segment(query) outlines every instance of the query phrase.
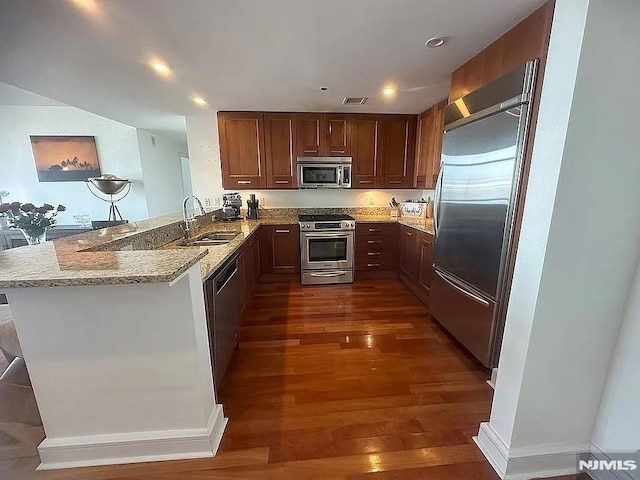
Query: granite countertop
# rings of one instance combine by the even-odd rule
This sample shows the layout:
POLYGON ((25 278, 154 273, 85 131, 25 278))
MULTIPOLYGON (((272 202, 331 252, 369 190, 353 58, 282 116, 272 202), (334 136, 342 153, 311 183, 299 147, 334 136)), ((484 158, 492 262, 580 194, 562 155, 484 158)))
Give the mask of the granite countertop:
MULTIPOLYGON (((243 243, 263 224, 298 224, 297 215, 266 216, 257 220, 244 220, 240 222, 215 222, 200 228, 198 235, 218 231, 240 230, 241 234, 227 244, 210 247, 179 247, 175 239, 179 237, 182 220, 181 214, 174 214, 63 238, 38 245, 0 251, 0 288, 71 286, 108 284, 158 283, 173 281, 192 266, 200 262, 202 278, 205 279, 211 275, 240 248, 243 243)), ((372 222, 399 223, 433 235, 432 220, 391 217, 387 215, 356 215, 356 222, 372 222)))

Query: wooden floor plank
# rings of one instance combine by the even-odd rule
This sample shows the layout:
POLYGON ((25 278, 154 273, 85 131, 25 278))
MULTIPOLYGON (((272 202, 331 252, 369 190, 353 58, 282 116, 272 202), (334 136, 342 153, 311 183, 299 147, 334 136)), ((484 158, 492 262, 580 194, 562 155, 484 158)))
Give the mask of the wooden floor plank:
POLYGON ((0 464, 0 478, 27 480, 168 480, 189 479, 382 480, 386 479, 475 480, 495 480, 499 479, 470 438, 477 433, 479 423, 489 418, 492 390, 486 383, 490 373, 475 362, 430 319, 427 308, 396 280, 358 282, 352 285, 303 287, 296 284, 259 284, 242 320, 240 343, 218 396, 230 421, 217 456, 211 459, 113 466, 34 473, 35 459, 0 464))

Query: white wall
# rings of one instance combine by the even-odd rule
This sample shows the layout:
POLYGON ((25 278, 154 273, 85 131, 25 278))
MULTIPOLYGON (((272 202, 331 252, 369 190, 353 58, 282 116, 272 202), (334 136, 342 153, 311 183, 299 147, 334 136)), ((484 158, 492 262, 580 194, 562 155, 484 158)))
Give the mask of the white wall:
POLYGON ((214 113, 210 115, 186 117, 186 126, 193 194, 200 198, 204 203, 206 199, 211 199, 212 205, 215 198, 219 199, 223 191, 222 186, 219 142, 218 142, 217 119, 214 113))
MULTIPOLYGON (((253 192, 260 200, 260 206, 268 208, 323 207, 350 207, 387 206, 391 198, 395 197, 397 201, 433 197, 433 191, 411 190, 354 190, 305 190, 283 191, 274 190, 242 191, 243 201, 253 192)), ((212 206, 225 191, 222 187, 220 156, 216 117, 214 113, 206 116, 187 117, 186 122, 193 190, 195 195, 203 200, 210 199, 212 206)))
POLYGON ((0 106, 0 190, 8 190, 11 195, 4 201, 14 201, 57 204, 64 204, 68 210, 58 216, 58 224, 75 224, 74 214, 89 214, 93 220, 107 219, 109 205, 92 196, 84 182, 38 182, 29 135, 91 135, 95 137, 102 173, 111 173, 133 181, 131 194, 118 204, 124 217, 130 220, 148 218, 147 206, 137 137, 135 128, 68 106, 0 106))
POLYGON ((137 134, 146 194, 149 217, 159 216, 179 212, 184 195, 182 183, 182 174, 180 160, 180 155, 187 155, 187 145, 144 130, 138 129, 137 134))
MULTIPOLYGON (((640 250, 640 218, 635 207, 640 203, 640 189, 636 188, 640 170, 637 154, 637 113, 630 105, 640 105, 640 94, 635 83, 640 73, 637 51, 640 35, 636 25, 640 15, 640 4, 635 0, 619 0, 614 8, 604 0, 557 0, 555 14, 517 259, 490 423, 488 429, 501 441, 509 455, 573 451, 589 444, 640 250)), ((568 454, 565 465, 575 469, 575 458, 568 454)))
POLYGON ((640 262, 637 269, 623 324, 618 339, 616 350, 609 374, 606 390, 601 402, 598 418, 592 439, 592 443, 602 451, 635 451, 640 450, 640 415, 638 411, 638 404, 640 397, 640 382, 637 377, 640 370, 640 262))

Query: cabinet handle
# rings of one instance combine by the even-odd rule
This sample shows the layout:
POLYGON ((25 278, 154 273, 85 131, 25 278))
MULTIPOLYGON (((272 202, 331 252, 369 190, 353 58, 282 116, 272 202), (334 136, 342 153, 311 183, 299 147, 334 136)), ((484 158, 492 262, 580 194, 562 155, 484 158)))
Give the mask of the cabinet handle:
POLYGON ((410 232, 405 232, 407 236, 412 236, 412 233, 410 232))
POLYGON ((398 181, 400 180, 395 181, 389 180, 388 183, 391 184, 400 184, 404 182, 402 181, 398 181))
POLYGON ((369 228, 368 231, 371 232, 380 232, 381 230, 382 229, 369 228))
POLYGON ((368 240, 368 244, 378 244, 382 243, 381 240, 368 240))
POLYGON ((277 184, 287 184, 290 182, 287 180, 278 180, 274 182, 277 184))
POLYGON ((304 149, 303 152, 306 153, 317 153, 318 150, 316 149, 304 149))
POLYGON ((251 184, 252 182, 253 181, 242 180, 238 180, 237 183, 240 184, 251 184))
POLYGON ((368 262, 367 267, 380 267, 380 264, 378 263, 369 263, 368 262))
POLYGON ((275 230, 275 233, 290 233, 290 230, 288 229, 286 230, 275 230))
POLYGON ((371 256, 377 256, 381 255, 381 252, 368 252, 368 255, 371 256))
POLYGON ((335 153, 339 153, 344 154, 345 152, 345 150, 333 150, 330 152, 335 153))
POLYGON ((364 181, 366 180, 359 180, 358 183, 361 184, 370 184, 373 182, 369 180, 364 181))

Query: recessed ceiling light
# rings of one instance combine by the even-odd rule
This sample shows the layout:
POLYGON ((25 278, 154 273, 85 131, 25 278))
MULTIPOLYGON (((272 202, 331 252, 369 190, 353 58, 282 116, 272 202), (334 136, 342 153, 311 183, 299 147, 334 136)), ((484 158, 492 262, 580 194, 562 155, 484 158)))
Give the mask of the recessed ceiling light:
POLYGON ((193 103, 199 106, 203 106, 207 105, 207 103, 205 99, 201 97, 195 96, 196 97, 192 97, 192 99, 193 103))
POLYGON ((445 37, 435 37, 428 39, 425 43, 426 46, 431 48, 435 48, 443 46, 447 41, 448 39, 445 37))
POLYGON ((382 94, 387 96, 391 96, 396 94, 397 90, 395 87, 389 86, 387 87, 386 87, 382 90, 382 94))
POLYGON ((164 75, 168 74, 172 71, 171 70, 168 65, 165 64, 160 62, 152 62, 150 65, 153 70, 160 74, 164 75))

